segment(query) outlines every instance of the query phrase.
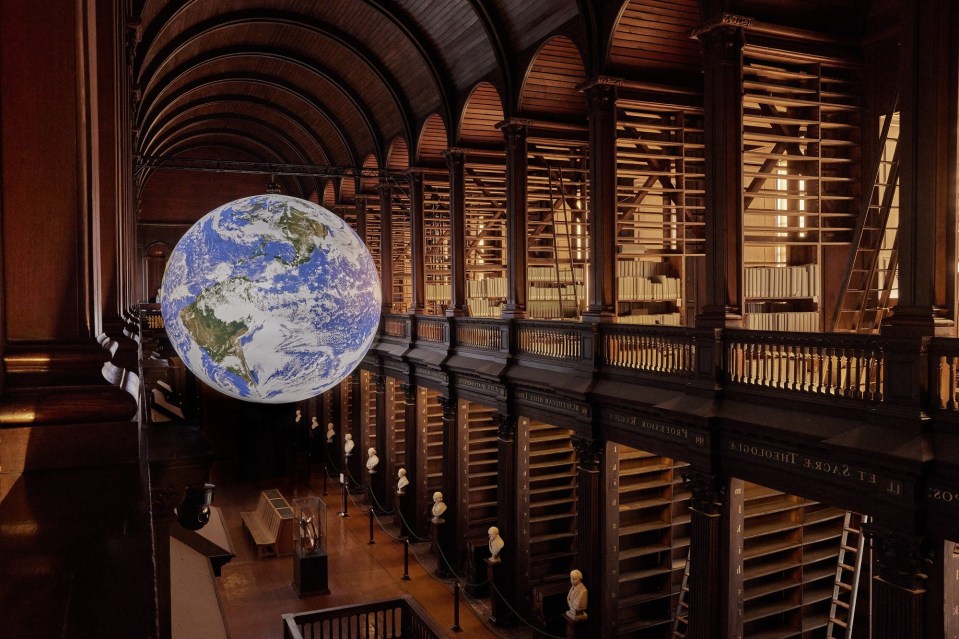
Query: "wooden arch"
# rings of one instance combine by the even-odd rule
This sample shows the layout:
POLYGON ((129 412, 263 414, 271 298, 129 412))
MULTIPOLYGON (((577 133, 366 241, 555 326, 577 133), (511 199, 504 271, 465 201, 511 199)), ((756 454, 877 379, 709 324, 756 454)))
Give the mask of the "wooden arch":
POLYGON ((459 124, 458 143, 464 145, 495 146, 502 147, 504 142, 502 134, 495 126, 504 119, 503 103, 499 93, 493 85, 487 82, 481 82, 475 86, 465 104, 459 124))
POLYGON ((527 71, 519 99, 519 112, 528 115, 563 116, 583 116, 586 112, 585 96, 577 87, 586 81, 585 67, 580 51, 567 36, 555 36, 542 44, 533 59, 527 71))
POLYGON ((434 113, 430 115, 424 123, 419 136, 414 159, 415 164, 426 164, 435 165, 444 163, 443 153, 449 146, 446 126, 439 114, 434 113))

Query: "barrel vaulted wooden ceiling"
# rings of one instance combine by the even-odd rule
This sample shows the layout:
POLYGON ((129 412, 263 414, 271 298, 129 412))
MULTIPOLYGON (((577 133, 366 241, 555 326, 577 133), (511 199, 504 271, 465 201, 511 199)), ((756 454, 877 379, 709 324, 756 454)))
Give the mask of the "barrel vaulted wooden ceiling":
MULTIPOLYGON (((133 9, 139 13, 133 57, 135 152, 140 158, 246 158, 255 162, 321 166, 401 168, 442 163, 441 151, 449 146, 494 147, 503 145, 496 123, 514 117, 585 123, 585 101, 577 86, 600 74, 700 90, 703 54, 690 32, 703 22, 703 13, 728 12, 817 31, 850 30, 832 34, 856 39, 866 26, 864 16, 890 0, 752 0, 744 3, 709 0, 145 0, 133 9)), ((307 197, 326 184, 317 178, 298 177, 294 190, 307 197)))

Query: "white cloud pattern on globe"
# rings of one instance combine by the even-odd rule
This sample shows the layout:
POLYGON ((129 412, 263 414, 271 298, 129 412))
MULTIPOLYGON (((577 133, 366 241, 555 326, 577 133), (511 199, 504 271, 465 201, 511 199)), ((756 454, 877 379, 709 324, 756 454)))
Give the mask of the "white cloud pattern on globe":
POLYGON ((258 195, 229 202, 204 216, 184 234, 169 258, 161 289, 161 311, 169 338, 188 368, 200 379, 231 397, 259 403, 288 403, 311 398, 338 384, 356 368, 373 342, 378 326, 382 296, 374 260, 360 238, 339 216, 309 201, 282 195, 258 195))

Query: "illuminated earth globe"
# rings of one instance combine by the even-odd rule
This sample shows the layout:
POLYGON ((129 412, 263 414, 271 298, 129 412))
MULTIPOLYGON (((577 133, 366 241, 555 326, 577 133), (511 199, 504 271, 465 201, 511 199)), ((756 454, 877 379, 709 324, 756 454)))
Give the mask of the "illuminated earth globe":
POLYGON ((337 215, 311 202, 283 195, 258 195, 229 202, 204 216, 187 231, 170 256, 160 291, 161 309, 167 333, 176 351, 195 375, 224 394, 247 401, 265 403, 295 402, 317 395, 339 383, 357 367, 373 341, 379 321, 381 294, 376 268, 370 253, 355 232, 337 215))

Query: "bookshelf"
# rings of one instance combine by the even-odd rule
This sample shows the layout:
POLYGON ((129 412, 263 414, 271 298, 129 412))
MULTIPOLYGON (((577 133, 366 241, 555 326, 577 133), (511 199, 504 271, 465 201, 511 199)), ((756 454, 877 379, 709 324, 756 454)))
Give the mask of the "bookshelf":
POLYGON ((617 306, 618 322, 626 323, 680 325, 693 316, 686 308, 695 308, 696 273, 705 251, 704 160, 702 110, 686 107, 658 105, 621 98, 617 104, 617 224, 616 239, 617 306))
POLYGON ((506 276, 506 252, 507 248, 506 225, 505 160, 501 158, 486 158, 485 162, 467 162, 465 168, 465 214, 467 294, 468 311, 471 316, 498 318, 507 295, 506 276))
POLYGON ((425 249, 424 253, 425 265, 425 313, 429 315, 442 315, 452 299, 451 286, 449 179, 430 174, 424 177, 423 217, 425 249))
POLYGON ((588 266, 589 238, 588 211, 588 144, 576 141, 530 139, 527 144, 528 160, 527 181, 528 283, 527 308, 530 319, 577 319, 586 307, 585 274, 588 266))
POLYGON ((764 330, 821 331, 822 317, 830 313, 822 294, 821 273, 843 268, 856 223, 859 186, 856 171, 859 161, 859 129, 860 111, 855 67, 804 58, 801 54, 777 52, 747 45, 744 50, 743 73, 743 171, 744 193, 743 242, 745 327, 764 330))

